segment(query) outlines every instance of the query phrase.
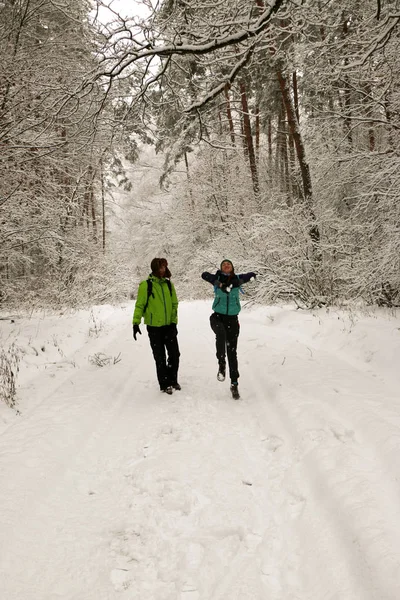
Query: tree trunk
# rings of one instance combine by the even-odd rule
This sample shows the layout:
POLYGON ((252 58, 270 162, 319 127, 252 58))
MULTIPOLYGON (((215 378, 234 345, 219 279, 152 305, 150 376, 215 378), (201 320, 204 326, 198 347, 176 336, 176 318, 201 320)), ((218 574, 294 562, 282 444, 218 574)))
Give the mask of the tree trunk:
POLYGON ((244 135, 247 153, 249 160, 251 174, 254 194, 257 199, 259 196, 259 186, 258 173, 251 129, 251 125, 246 90, 245 84, 241 80, 240 85, 241 100, 243 115, 243 125, 244 135))
POLYGON ((272 122, 271 115, 269 115, 268 118, 268 127, 267 131, 268 143, 268 155, 269 177, 269 181, 272 182, 273 176, 272 170, 273 166, 272 141, 272 122))
POLYGON ((259 106, 257 103, 255 111, 255 132, 256 152, 256 159, 258 165, 259 160, 260 140, 260 115, 259 106))
MULTIPOLYGON (((365 91, 365 100, 367 105, 366 110, 367 117, 371 119, 373 116, 373 96, 371 87, 367 84, 365 91)), ((376 138, 375 133, 375 129, 372 121, 371 120, 368 129, 368 143, 369 151, 372 152, 375 150, 376 138)))
POLYGON ((282 175, 283 189, 287 197, 287 203, 290 207, 292 204, 290 196, 290 185, 289 180, 290 176, 288 160, 287 134, 285 121, 282 121, 282 127, 283 125, 281 140, 281 149, 282 171, 282 175))
POLYGON ((278 114, 277 130, 276 135, 276 140, 275 163, 275 176, 277 180, 280 190, 282 190, 282 182, 281 161, 281 150, 280 150, 282 142, 282 126, 283 128, 282 122, 283 118, 282 111, 282 107, 281 107, 278 114))
POLYGON ((230 84, 228 83, 227 83, 224 88, 225 99, 226 103, 226 110, 229 127, 231 140, 233 146, 235 146, 235 137, 233 121, 229 95, 230 84))
POLYGON ((297 78, 297 74, 295 70, 292 75, 293 87, 294 104, 296 116, 298 124, 300 124, 299 109, 298 89, 297 78))
POLYGON ((89 230, 89 220, 88 216, 89 212, 90 194, 89 190, 85 190, 83 198, 82 217, 82 225, 84 225, 86 220, 86 225, 89 230))
POLYGON ((392 113, 391 109, 390 90, 385 95, 384 101, 385 113, 386 120, 387 124, 388 146, 392 152, 394 148, 394 139, 392 127, 392 113))
MULTIPOLYGON (((351 113, 351 109, 352 103, 351 92, 348 75, 344 75, 344 104, 345 120, 344 118, 345 132, 346 136, 349 143, 349 152, 352 152, 353 142, 352 128, 351 113)), ((343 25, 343 34, 346 36, 348 32, 348 25, 347 20, 348 19, 344 18, 343 25)), ((346 56, 344 59, 344 64, 348 66, 348 59, 346 56)))
POLYGON ((94 195, 93 184, 93 180, 91 184, 90 196, 91 212, 91 216, 93 232, 93 238, 96 243, 97 241, 97 222, 95 208, 94 195))
POLYGON ((294 142, 297 158, 299 163, 302 181, 304 198, 313 224, 310 226, 309 234, 313 243, 318 244, 320 240, 320 234, 312 206, 313 200, 311 176, 309 165, 306 158, 306 154, 304 145, 297 120, 294 106, 287 79, 278 68, 277 74, 288 121, 289 128, 294 142))
POLYGON ((298 186, 294 175, 296 166, 295 149, 293 137, 289 128, 288 134, 288 138, 289 160, 290 182, 290 186, 292 197, 295 193, 297 198, 302 196, 298 191, 298 186))
POLYGON ((102 210, 102 244, 103 252, 105 251, 106 239, 106 228, 105 205, 105 192, 104 179, 103 162, 101 159, 100 166, 101 188, 102 210))
POLYGON ((244 119, 242 113, 240 116, 240 124, 241 136, 243 148, 244 157, 247 159, 248 157, 248 152, 246 144, 245 134, 244 123, 244 119))
POLYGON ((188 158, 186 150, 184 152, 184 157, 186 170, 188 185, 190 204, 191 208, 194 209, 194 201, 192 192, 192 188, 190 178, 189 165, 188 158))

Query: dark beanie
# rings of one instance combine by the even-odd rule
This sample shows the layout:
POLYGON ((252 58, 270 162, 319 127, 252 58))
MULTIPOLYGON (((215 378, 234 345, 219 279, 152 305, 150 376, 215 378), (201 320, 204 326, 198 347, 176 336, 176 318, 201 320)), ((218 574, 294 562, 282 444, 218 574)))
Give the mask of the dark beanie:
POLYGON ((229 262, 232 266, 232 270, 234 270, 234 266, 231 260, 227 259, 223 259, 225 260, 222 260, 220 265, 220 269, 222 268, 222 264, 225 262, 229 262))

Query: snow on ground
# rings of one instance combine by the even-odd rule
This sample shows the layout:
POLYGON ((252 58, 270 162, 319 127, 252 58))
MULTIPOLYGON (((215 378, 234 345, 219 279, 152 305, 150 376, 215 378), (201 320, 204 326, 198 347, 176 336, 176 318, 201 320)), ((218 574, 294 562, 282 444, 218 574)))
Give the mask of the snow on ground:
POLYGON ((0 599, 8 600, 398 600, 400 593, 400 408, 399 380, 400 318, 382 310, 366 315, 321 310, 312 314, 289 307, 258 308, 242 311, 239 351, 241 401, 233 401, 229 394, 229 382, 217 383, 213 335, 209 327, 210 302, 180 303, 181 390, 170 397, 159 393, 146 332, 134 343, 130 323, 133 306, 101 307, 74 313, 42 315, 0 321, 0 343, 7 347, 15 338, 22 357, 18 391, 20 415, 0 404, 0 599), (88 359, 100 353, 112 360, 101 368, 88 359))

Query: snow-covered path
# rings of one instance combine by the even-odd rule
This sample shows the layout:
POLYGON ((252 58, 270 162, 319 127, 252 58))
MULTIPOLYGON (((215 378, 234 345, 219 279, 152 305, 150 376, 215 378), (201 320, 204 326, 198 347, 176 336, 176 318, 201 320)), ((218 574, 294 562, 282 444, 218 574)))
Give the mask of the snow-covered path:
POLYGON ((43 365, 36 364, 42 357, 25 358, 30 367, 22 377, 18 418, 2 405, 0 417, 0 600, 399 600, 400 591, 400 405, 398 360, 400 347, 400 318, 385 316, 351 318, 323 312, 313 315, 288 308, 257 309, 242 312, 239 351, 241 401, 235 402, 229 397, 228 382, 217 383, 213 336, 208 326, 209 302, 181 303, 179 330, 182 390, 169 397, 158 392, 146 330, 135 344, 130 334, 131 307, 110 310, 97 336, 85 337, 82 322, 72 316, 53 321, 42 333, 33 321, 21 324, 21 331, 32 328, 29 346, 43 344, 50 339, 62 359, 43 365), (121 353, 121 362, 101 368, 91 365, 86 357, 100 351, 113 357, 121 353), (74 323, 82 335, 74 335, 74 323))

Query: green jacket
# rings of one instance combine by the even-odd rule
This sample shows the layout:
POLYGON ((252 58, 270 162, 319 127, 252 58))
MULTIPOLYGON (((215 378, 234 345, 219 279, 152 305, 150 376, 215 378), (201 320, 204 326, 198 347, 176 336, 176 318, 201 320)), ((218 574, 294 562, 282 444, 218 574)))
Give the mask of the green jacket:
POLYGON ((139 286, 132 322, 134 324, 140 324, 143 316, 145 325, 160 327, 173 323, 177 324, 178 301, 174 285, 171 283, 171 295, 167 282, 165 278, 158 278, 151 274, 148 279, 152 280, 152 293, 149 298, 147 309, 143 315, 143 311, 147 301, 148 289, 147 280, 142 281, 139 286))

